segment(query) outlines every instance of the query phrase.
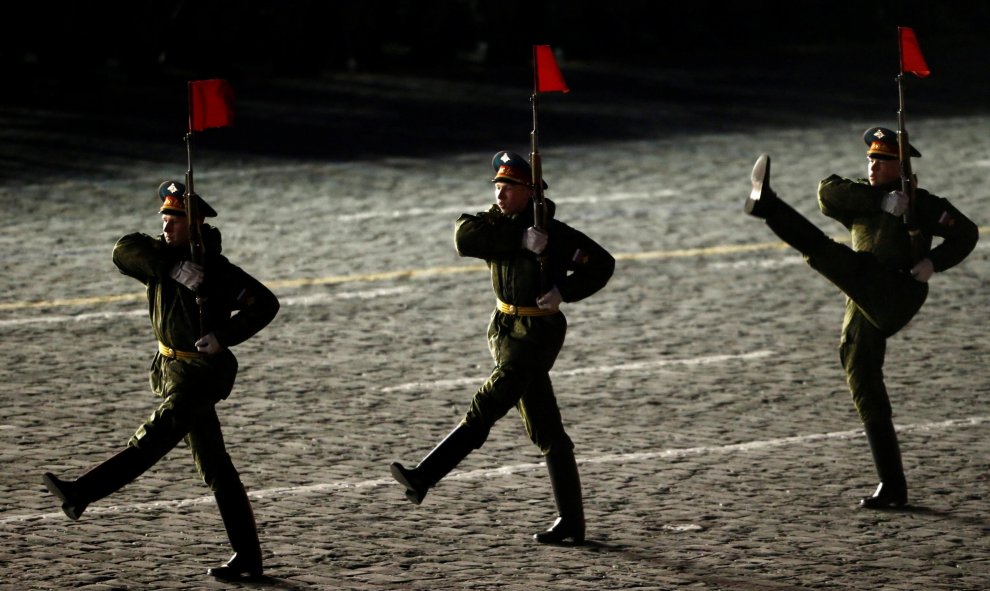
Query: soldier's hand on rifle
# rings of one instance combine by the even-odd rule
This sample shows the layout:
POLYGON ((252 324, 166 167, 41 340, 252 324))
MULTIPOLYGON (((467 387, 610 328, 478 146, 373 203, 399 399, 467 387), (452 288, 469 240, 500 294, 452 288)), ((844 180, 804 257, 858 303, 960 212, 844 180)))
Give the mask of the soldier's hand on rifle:
POLYGON ((187 288, 193 291, 197 291, 202 284, 204 279, 204 270, 202 266, 194 262, 188 260, 179 262, 173 266, 170 272, 170 277, 187 288))
POLYGON ((536 301, 537 304, 540 309, 547 310, 557 311, 562 301, 562 297, 557 287, 554 285, 553 289, 539 297, 536 301))
POLYGON ((924 258, 913 266, 910 272, 913 278, 917 281, 925 283, 929 280, 934 273, 934 267, 932 261, 928 258, 924 258))
POLYGON ((210 355, 221 352, 224 348, 219 342, 212 331, 195 342, 196 349, 201 353, 210 355))
POLYGON ((902 216, 909 206, 909 197, 903 192, 899 190, 888 192, 882 199, 881 204, 881 209, 886 212, 898 217, 902 216))
POLYGON ((524 231, 522 238, 522 247, 527 250, 539 254, 545 249, 548 241, 548 236, 546 232, 532 225, 524 231))

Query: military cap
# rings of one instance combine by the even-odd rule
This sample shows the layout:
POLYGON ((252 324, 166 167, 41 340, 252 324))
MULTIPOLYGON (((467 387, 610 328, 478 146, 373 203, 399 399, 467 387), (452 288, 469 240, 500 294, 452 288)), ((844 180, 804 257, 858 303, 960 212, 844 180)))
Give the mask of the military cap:
MULTIPOLYGON (((899 159, 899 144, 896 132, 883 127, 872 127, 864 132, 863 140, 868 147, 867 152, 868 157, 881 160, 899 159)), ((910 156, 915 157, 921 157, 921 153, 909 143, 910 156)))
MULTIPOLYGON (((172 180, 166 180, 158 187, 158 195, 162 202, 159 213, 181 216, 185 216, 186 212, 184 199, 185 187, 183 183, 172 180)), ((218 213, 197 194, 193 193, 193 196, 197 199, 198 213, 204 217, 216 217, 218 213)))
MULTIPOLYGON (((495 175, 490 182, 497 183, 513 183, 528 186, 532 186, 533 181, 531 167, 528 161, 518 154, 510 151, 499 151, 493 156, 492 165, 495 175)), ((545 180, 542 183, 544 189, 548 189, 548 185, 545 180)))

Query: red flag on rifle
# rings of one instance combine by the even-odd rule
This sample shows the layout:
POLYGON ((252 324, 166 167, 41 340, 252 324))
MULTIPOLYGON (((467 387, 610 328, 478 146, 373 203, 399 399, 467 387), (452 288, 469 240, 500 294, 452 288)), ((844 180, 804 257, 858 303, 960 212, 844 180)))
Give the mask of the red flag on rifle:
POLYGON ((536 84, 534 90, 535 93, 547 92, 561 92, 566 93, 570 91, 565 82, 558 66, 552 50, 549 45, 534 45, 534 66, 536 74, 535 77, 536 84))
POLYGON ((209 128, 233 126, 233 107, 234 93, 228 82, 222 79, 209 79, 211 80, 189 81, 188 86, 189 108, 189 132, 202 131, 209 128))
POLYGON ((913 29, 908 27, 898 27, 900 48, 900 59, 901 73, 908 72, 922 78, 926 77, 931 73, 921 52, 920 47, 913 29))

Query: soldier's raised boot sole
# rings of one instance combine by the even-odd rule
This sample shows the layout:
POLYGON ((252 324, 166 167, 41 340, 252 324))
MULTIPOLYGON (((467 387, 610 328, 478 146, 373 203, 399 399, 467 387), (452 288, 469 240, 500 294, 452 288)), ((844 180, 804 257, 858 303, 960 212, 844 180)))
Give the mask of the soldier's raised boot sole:
POLYGON ((772 201, 776 199, 776 195, 770 187, 770 156, 766 154, 761 154, 754 165, 751 175, 752 189, 744 204, 744 210, 747 214, 766 219, 772 201))

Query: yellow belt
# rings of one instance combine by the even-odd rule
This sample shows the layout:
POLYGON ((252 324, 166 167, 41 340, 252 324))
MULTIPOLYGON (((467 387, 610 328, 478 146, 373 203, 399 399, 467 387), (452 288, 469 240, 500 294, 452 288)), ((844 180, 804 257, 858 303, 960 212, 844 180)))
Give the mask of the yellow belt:
POLYGON ((205 354, 197 352, 186 352, 173 349, 160 342, 159 343, 159 353, 166 357, 174 359, 192 359, 205 357, 205 354))
POLYGON ((496 300, 497 310, 506 314, 517 316, 548 316, 558 313, 554 310, 548 310, 537 307, 528 307, 511 305, 504 302, 497 298, 496 300))

